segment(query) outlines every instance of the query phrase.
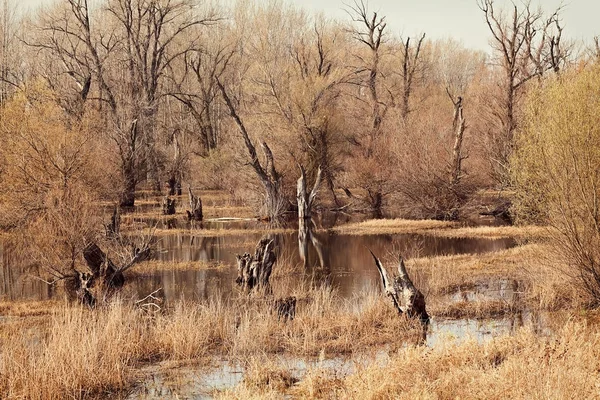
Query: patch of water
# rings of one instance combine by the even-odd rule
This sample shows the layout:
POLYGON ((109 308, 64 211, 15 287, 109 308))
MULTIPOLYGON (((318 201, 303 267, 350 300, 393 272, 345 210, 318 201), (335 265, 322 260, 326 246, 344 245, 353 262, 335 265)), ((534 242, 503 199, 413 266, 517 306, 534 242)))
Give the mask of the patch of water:
MULTIPOLYGON (((371 256, 371 251, 383 258, 390 255, 391 249, 401 249, 420 248, 419 256, 463 254, 477 254, 501 250, 512 246, 516 243, 510 239, 445 238, 411 234, 397 235, 374 235, 364 236, 342 235, 321 232, 317 234, 321 247, 321 253, 311 246, 308 255, 308 268, 300 273, 317 285, 326 284, 336 288, 342 298, 349 298, 372 287, 378 287, 380 278, 371 256)), ((189 233, 176 232, 160 237, 156 244, 154 259, 168 263, 188 263, 191 267, 186 270, 165 268, 128 281, 129 289, 141 299, 159 288, 163 288, 164 298, 167 303, 181 299, 192 300, 205 300, 217 294, 226 296, 234 290, 236 270, 236 254, 251 252, 264 233, 255 232, 237 236, 195 236, 189 233), (226 266, 216 269, 194 269, 194 262, 221 264, 226 266)), ((20 273, 12 266, 15 255, 8 251, 3 251, 0 269, 0 298, 17 299, 47 299, 53 296, 47 284, 28 278, 27 274, 20 273)), ((275 240, 278 251, 278 265, 302 266, 298 248, 298 234, 269 235, 275 240)))

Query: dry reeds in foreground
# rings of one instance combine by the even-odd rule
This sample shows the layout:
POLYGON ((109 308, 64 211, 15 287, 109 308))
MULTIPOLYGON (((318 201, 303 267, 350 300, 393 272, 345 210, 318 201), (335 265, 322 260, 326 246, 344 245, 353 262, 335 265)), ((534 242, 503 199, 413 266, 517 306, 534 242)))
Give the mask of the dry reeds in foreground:
POLYGON ((344 302, 331 289, 321 288, 294 293, 300 298, 295 319, 286 323, 279 321, 269 301, 262 298, 250 298, 244 295, 228 301, 213 299, 204 304, 180 303, 170 310, 156 314, 149 314, 118 299, 95 310, 63 304, 46 317, 47 321, 24 334, 25 320, 0 330, 0 398, 56 399, 101 397, 132 388, 134 372, 145 364, 165 360, 193 362, 208 362, 214 357, 245 359, 259 355, 286 354, 300 356, 306 355, 351 353, 385 345, 393 349, 420 338, 421 331, 419 322, 398 317, 382 298, 373 293, 364 293, 353 300, 344 302))
POLYGON ((283 394, 294 398, 327 399, 443 399, 467 398, 472 399, 597 398, 600 384, 600 333, 583 322, 570 322, 554 337, 542 337, 529 330, 523 329, 513 336, 502 337, 486 344, 471 342, 432 349, 425 347, 408 347, 400 350, 383 365, 379 361, 358 369, 352 374, 341 378, 328 371, 316 369, 308 372, 299 383, 289 388, 281 385, 257 385, 257 380, 242 383, 237 387, 221 394, 222 399, 271 398, 281 398, 283 394))

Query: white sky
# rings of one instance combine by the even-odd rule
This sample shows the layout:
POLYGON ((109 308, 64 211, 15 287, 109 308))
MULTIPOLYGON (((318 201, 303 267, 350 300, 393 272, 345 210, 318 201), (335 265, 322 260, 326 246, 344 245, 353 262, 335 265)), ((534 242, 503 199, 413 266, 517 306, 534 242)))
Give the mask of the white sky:
MULTIPOLYGON (((370 11, 377 11, 382 15, 386 16, 390 32, 406 35, 413 35, 425 32, 430 39, 451 37, 463 42, 465 46, 488 51, 489 35, 483 17, 482 12, 478 9, 476 0, 368 0, 370 11)), ((593 36, 600 35, 600 26, 598 19, 600 12, 600 0, 533 0, 533 4, 541 4, 543 9, 548 12, 555 9, 560 3, 564 4, 563 18, 565 26, 565 35, 572 39, 590 41, 593 36)), ((343 11, 344 5, 343 0, 286 0, 308 10, 321 11, 327 16, 348 20, 348 15, 343 11)), ((20 7, 27 8, 34 8, 41 4, 48 3, 55 0, 16 0, 20 7)), ((511 0, 496 0, 498 7, 511 5, 511 0)), ((523 0, 515 0, 518 5, 523 0)), ((346 4, 354 0, 348 0, 346 4)))

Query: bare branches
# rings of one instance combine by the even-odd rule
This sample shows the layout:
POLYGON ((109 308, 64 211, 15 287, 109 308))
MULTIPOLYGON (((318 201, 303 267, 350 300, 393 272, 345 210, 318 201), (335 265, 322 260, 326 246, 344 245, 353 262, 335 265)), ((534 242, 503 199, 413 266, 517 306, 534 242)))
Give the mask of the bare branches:
POLYGON ((401 113, 402 117, 405 121, 410 112, 410 99, 413 87, 414 80, 421 62, 420 57, 422 47, 425 37, 424 32, 418 39, 416 47, 411 45, 411 39, 409 36, 402 46, 402 72, 401 74, 403 82, 403 98, 401 113))
POLYGON ((503 85, 504 93, 502 101, 503 105, 500 120, 501 127, 492 147, 490 158, 497 161, 494 165, 496 179, 503 183, 507 182, 508 161, 511 155, 514 132, 517 127, 517 121, 515 117, 515 106, 522 86, 535 77, 539 78, 546 72, 550 70, 558 73, 567 60, 571 50, 563 45, 562 38, 563 27, 560 20, 561 6, 550 17, 545 18, 540 9, 534 10, 529 0, 519 7, 514 3, 509 15, 497 11, 494 7, 494 0, 479 0, 478 5, 484 14, 486 23, 493 38, 492 43, 498 55, 499 62, 505 76, 503 85))
POLYGON ((374 52, 378 51, 384 39, 384 35, 387 24, 385 21, 385 17, 379 17, 377 12, 373 12, 372 16, 369 15, 367 4, 362 0, 353 2, 353 4, 346 4, 347 9, 346 11, 352 19, 352 21, 357 23, 361 28, 356 29, 351 32, 353 37, 358 41, 366 45, 374 52))

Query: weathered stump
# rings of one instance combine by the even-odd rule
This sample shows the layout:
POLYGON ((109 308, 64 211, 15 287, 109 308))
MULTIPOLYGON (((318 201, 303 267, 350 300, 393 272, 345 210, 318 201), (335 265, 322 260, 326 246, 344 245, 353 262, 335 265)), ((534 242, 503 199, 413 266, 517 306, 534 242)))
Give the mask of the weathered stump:
POLYGON ((284 298, 276 300, 274 304, 274 307, 277 312, 278 320, 282 319, 286 322, 295 318, 297 298, 292 296, 290 297, 284 298))
POLYGON ((409 317, 419 317, 423 324, 428 324, 430 319, 426 309, 425 299, 423 295, 414 285, 407 272, 403 258, 400 257, 398 269, 399 274, 393 281, 389 276, 385 268, 377 257, 371 252, 382 279, 384 291, 392 300, 394 306, 400 315, 405 313, 409 317))
POLYGON ((105 225, 106 237, 110 239, 117 239, 120 235, 120 223, 121 219, 120 214, 120 208, 117 206, 115 206, 109 223, 105 225))
POLYGON ((163 216, 164 215, 175 215, 176 213, 176 203, 175 199, 171 199, 171 198, 167 196, 163 198, 162 207, 163 216))
POLYGON ((200 197, 196 197, 193 193, 190 186, 188 189, 190 205, 190 210, 186 210, 189 221, 203 221, 203 216, 202 203, 200 197))
POLYGON ((258 242, 254 255, 246 254, 236 256, 238 265, 238 276, 235 282, 248 292, 257 291, 262 291, 265 293, 270 293, 271 289, 269 281, 273 266, 276 261, 276 256, 273 250, 274 240, 266 238, 258 242))

